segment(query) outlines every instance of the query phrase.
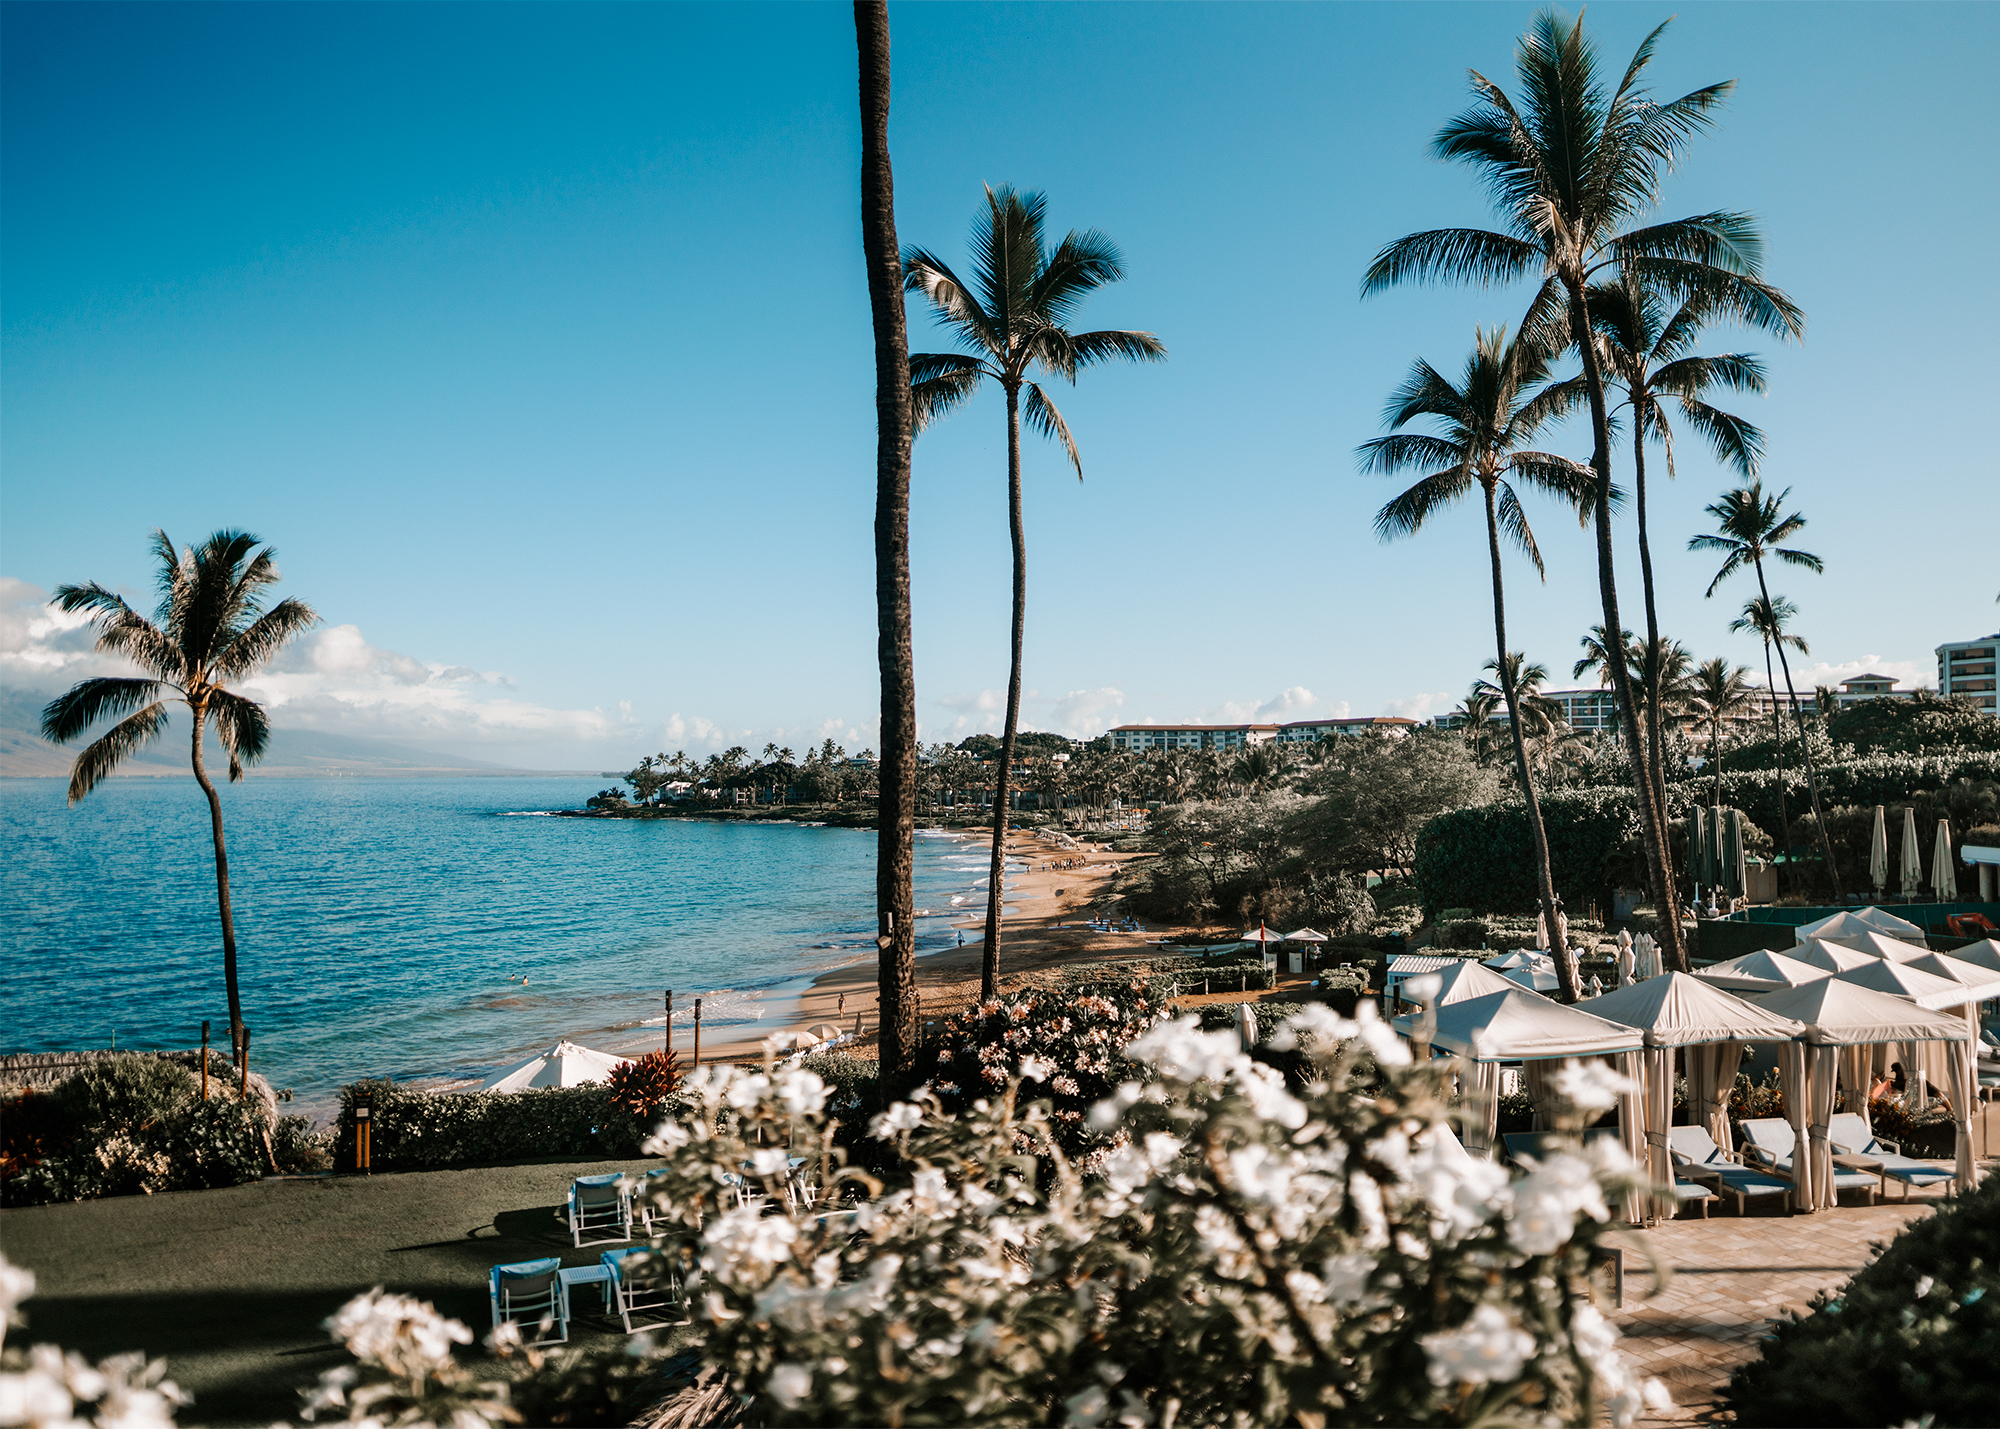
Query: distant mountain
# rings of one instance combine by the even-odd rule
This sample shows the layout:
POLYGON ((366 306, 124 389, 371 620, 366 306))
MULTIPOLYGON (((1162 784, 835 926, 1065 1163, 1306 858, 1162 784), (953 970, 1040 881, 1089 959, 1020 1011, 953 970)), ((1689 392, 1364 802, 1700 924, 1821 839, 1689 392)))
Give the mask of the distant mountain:
MULTIPOLYGON (((498 776, 572 771, 528 770, 411 747, 389 741, 279 726, 273 727, 268 755, 254 770, 270 775, 481 775, 498 776)), ((67 777, 78 748, 55 746, 38 733, 40 707, 45 697, 25 691, 0 691, 0 778, 67 777)), ((130 776, 185 775, 189 770, 186 712, 180 711, 163 736, 127 761, 120 773, 130 776)), ((211 730, 205 743, 205 758, 218 776, 226 773, 227 758, 211 730)))

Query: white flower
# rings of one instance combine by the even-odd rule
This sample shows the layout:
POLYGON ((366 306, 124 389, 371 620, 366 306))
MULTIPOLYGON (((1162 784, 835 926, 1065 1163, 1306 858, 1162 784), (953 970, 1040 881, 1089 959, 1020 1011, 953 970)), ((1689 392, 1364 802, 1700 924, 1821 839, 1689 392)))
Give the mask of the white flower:
POLYGON ((1555 1093, 1580 1111, 1606 1111, 1616 1106, 1619 1096, 1636 1090, 1633 1083, 1604 1064, 1568 1059, 1555 1075, 1553 1082, 1555 1093))
POLYGON ((889 1139, 903 1132, 916 1129, 923 1124, 924 1118, 922 1110, 911 1103, 895 1102, 885 1111, 874 1116, 869 1123, 869 1136, 879 1139, 889 1139))
POLYGON ((32 1271, 13 1265, 0 1254, 0 1341, 4 1341, 5 1328, 26 1323, 16 1312, 18 1305, 35 1295, 36 1279, 32 1271))
POLYGON ((1126 1081, 1117 1088, 1113 1096, 1099 1101, 1092 1106, 1088 1114, 1086 1123, 1090 1130, 1106 1135, 1118 1126, 1126 1110, 1141 1099, 1144 1087, 1137 1081, 1126 1081))
POLYGON ((790 1163, 789 1152, 784 1148, 761 1148, 753 1151, 751 1158, 751 1169, 754 1174, 761 1177, 768 1177, 781 1175, 787 1171, 790 1163))
POLYGON ((1366 1297, 1367 1283, 1377 1264, 1375 1256, 1357 1252, 1350 1252, 1330 1258, 1322 1265, 1321 1285, 1324 1298, 1336 1307, 1359 1305, 1366 1297))
POLYGON ((486 1344, 496 1357, 505 1358, 522 1348, 524 1342, 519 1321, 508 1319, 497 1324, 486 1338, 486 1344))
POLYGON ((1201 1033, 1197 1015, 1161 1021, 1127 1045, 1123 1054, 1129 1059, 1151 1065, 1164 1076, 1184 1082, 1221 1081, 1240 1063, 1250 1060, 1241 1053, 1239 1039, 1234 1032, 1201 1033))
POLYGON ((1435 1333, 1424 1337, 1422 1342, 1429 1359, 1428 1375, 1440 1387, 1513 1380, 1520 1374, 1528 1357, 1536 1350, 1535 1340, 1492 1304, 1481 1304, 1460 1330, 1435 1333))
POLYGON ((1451 1134, 1447 1128, 1437 1127, 1418 1137, 1419 1149, 1410 1162, 1410 1178, 1431 1209, 1434 1236, 1451 1244, 1484 1228, 1495 1214, 1504 1214, 1512 1205, 1513 1195, 1506 1170, 1492 1162, 1471 1158, 1444 1148, 1443 1143, 1451 1134))
POLYGON ((414 1378, 432 1373, 453 1363, 452 1345, 473 1343, 472 1331, 462 1323, 440 1315, 430 1303, 384 1292, 380 1286, 347 1302, 324 1325, 360 1361, 378 1364, 400 1377, 414 1378))
POLYGON ((676 1122, 668 1121, 656 1127, 651 1137, 644 1142, 641 1148, 643 1154, 650 1156, 667 1157, 689 1144, 692 1138, 686 1127, 676 1122))
POLYGON ((739 1111, 753 1110, 765 1097, 771 1089, 770 1079, 760 1074, 734 1076, 722 1089, 722 1099, 732 1108, 739 1111))
POLYGON ((763 1216, 761 1207, 752 1205, 733 1208, 712 1222, 704 1235, 709 1253, 703 1257, 703 1265, 728 1279, 737 1279, 739 1269, 749 1268, 760 1281, 772 1266, 791 1257, 791 1244, 797 1237, 797 1227, 788 1218, 763 1216))
POLYGON ((766 1389, 783 1409, 794 1409, 811 1394, 812 1386, 812 1374, 808 1366, 786 1361, 775 1366, 766 1382, 766 1389))
POLYGON ((1919 1278, 1914 1287, 1914 1298, 1920 1300, 1926 1297, 1935 1284, 1934 1278, 1928 1274, 1919 1278))
POLYGON ((827 1089, 823 1081, 813 1072, 800 1068, 791 1068, 777 1078, 775 1089, 780 1102, 788 1113, 794 1116, 819 1114, 825 1105, 827 1089))
POLYGON ((1055 1062, 1039 1056, 1030 1055, 1022 1058, 1019 1065, 1019 1072, 1023 1079, 1039 1083, 1044 1081, 1056 1071, 1055 1062))
POLYGON ((1280 1025, 1268 1040, 1268 1045, 1279 1051, 1294 1050, 1298 1044, 1297 1032, 1309 1033, 1319 1047, 1329 1049, 1356 1035, 1357 1025, 1338 1014, 1325 1004, 1314 1003, 1306 1005, 1280 1025))
POLYGON ((1397 1067, 1409 1065, 1411 1058, 1407 1044, 1378 1016, 1374 1003, 1364 1000, 1357 1007, 1357 1035, 1370 1050, 1378 1064, 1385 1067, 1397 1067))
POLYGON ((1253 1143, 1229 1154, 1227 1162, 1235 1188, 1245 1199, 1277 1207, 1285 1203, 1291 1198, 1294 1173, 1290 1163, 1274 1156, 1269 1147, 1253 1143))
POLYGON ((1407 979, 1402 983, 1402 994, 1408 1000, 1421 1004, 1426 1003, 1440 992, 1442 985, 1441 973, 1431 972, 1407 979))
POLYGON ((1589 1162, 1564 1152, 1555 1152, 1540 1162, 1526 1157, 1529 1173, 1514 1185, 1514 1202, 1509 1225, 1509 1237, 1518 1249, 1529 1255, 1553 1254, 1571 1238, 1579 1214, 1603 1223, 1609 1215, 1596 1174, 1589 1162))
POLYGON ((1237 1083, 1259 1118, 1295 1131, 1303 1126, 1307 1118, 1306 1106, 1285 1091, 1283 1075, 1272 1068, 1246 1059, 1237 1083))

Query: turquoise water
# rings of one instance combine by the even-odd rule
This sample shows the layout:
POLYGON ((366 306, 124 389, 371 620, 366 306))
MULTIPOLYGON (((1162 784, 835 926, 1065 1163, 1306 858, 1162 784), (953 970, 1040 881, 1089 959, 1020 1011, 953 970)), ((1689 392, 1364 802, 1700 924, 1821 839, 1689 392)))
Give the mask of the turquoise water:
MULTIPOLYGON (((787 824, 559 819, 539 812, 580 806, 601 779, 257 779, 223 789, 245 1022, 252 1028, 252 1065, 309 1110, 324 1112, 339 1085, 365 1075, 468 1085, 565 1037, 612 1052, 658 1046, 665 988, 675 989, 677 1029, 700 993, 707 1035, 730 1034, 783 1014, 783 992, 829 966, 873 960, 875 833, 787 824)), ((61 780, 0 780, 0 923, 8 956, 0 1003, 5 1051, 197 1046, 203 1018, 225 1048, 227 1020, 206 803, 191 777, 109 780, 74 810, 64 808, 61 780)), ((919 837, 916 896, 920 952, 956 943, 951 922, 983 910, 986 857, 977 845, 950 836, 919 837)))

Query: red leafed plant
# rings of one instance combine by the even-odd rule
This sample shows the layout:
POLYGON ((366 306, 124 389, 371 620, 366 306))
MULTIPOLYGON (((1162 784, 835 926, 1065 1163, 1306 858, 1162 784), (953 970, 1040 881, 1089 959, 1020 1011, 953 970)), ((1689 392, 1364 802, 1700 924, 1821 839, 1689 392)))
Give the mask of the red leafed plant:
POLYGON ((612 1102, 642 1123, 648 1123, 655 1118, 661 1105, 679 1086, 681 1079, 677 1053, 655 1051, 614 1067, 608 1077, 612 1102))

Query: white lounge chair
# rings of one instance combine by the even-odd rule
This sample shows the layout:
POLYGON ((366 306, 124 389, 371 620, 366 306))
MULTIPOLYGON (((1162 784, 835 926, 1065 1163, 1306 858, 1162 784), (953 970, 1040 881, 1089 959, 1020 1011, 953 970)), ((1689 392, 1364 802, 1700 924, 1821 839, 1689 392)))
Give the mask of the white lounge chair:
POLYGON ((490 1272, 489 1287, 494 1328, 507 1321, 534 1328, 539 1338, 524 1338, 528 1344, 566 1343, 570 1318, 567 1290, 560 1278, 560 1260, 552 1257, 525 1262, 495 1265, 490 1272))
POLYGON ((1838 1113, 1831 1117, 1829 1123, 1829 1139, 1840 1154, 1866 1156, 1881 1163, 1879 1174, 1885 1187, 1887 1179, 1896 1179, 1904 1186, 1903 1199, 1907 1199, 1909 1187, 1952 1182, 1955 1178, 1955 1169, 1902 1155, 1900 1143, 1875 1136, 1860 1113, 1838 1113))
POLYGON ((610 1300, 626 1334, 670 1324, 689 1324, 684 1290, 673 1250, 663 1251, 649 1247, 632 1247, 603 1252, 599 1259, 609 1272, 610 1300), (634 1316, 642 1320, 635 1325, 634 1316))
POLYGON ((632 1211, 629 1181, 618 1172, 577 1178, 570 1186, 567 1205, 569 1225, 575 1247, 631 1241, 632 1237, 632 1211), (585 1240, 587 1234, 615 1229, 617 1234, 593 1236, 585 1240))
MULTIPOLYGON (((1745 1150, 1751 1158, 1787 1178, 1794 1179, 1793 1157, 1796 1147, 1794 1131, 1790 1123, 1781 1118, 1744 1119, 1739 1125, 1744 1135, 1745 1150)), ((1832 1168, 1835 1193, 1844 1190, 1866 1190, 1872 1205, 1881 1186, 1880 1177, 1872 1173, 1836 1167, 1832 1168)), ((1836 1147, 1836 1154, 1843 1154, 1843 1149, 1836 1147)))
POLYGON ((1681 1126, 1668 1129, 1669 1154, 1675 1165, 1687 1167, 1691 1177, 1714 1177, 1720 1190, 1737 1197, 1739 1217, 1747 1212, 1747 1199, 1776 1195, 1788 1197, 1793 1190, 1791 1183, 1763 1172, 1745 1167, 1733 1155, 1715 1144, 1704 1126, 1681 1126))

